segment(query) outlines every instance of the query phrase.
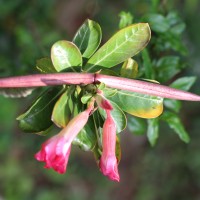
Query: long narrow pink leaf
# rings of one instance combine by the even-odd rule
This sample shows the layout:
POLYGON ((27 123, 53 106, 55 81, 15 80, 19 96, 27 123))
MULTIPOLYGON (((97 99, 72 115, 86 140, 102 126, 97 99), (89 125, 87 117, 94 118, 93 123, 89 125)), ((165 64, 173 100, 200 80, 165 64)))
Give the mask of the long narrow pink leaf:
POLYGON ((59 85, 82 84, 89 84, 94 83, 94 74, 86 73, 88 74, 74 73, 58 73, 54 74, 39 74, 23 76, 11 77, 5 78, 1 78, 0 81, 0 88, 8 88, 27 87, 37 87, 51 85, 59 85))
POLYGON ((118 77, 99 74, 85 73, 57 73, 55 74, 39 74, 23 76, 3 78, 0 79, 0 88, 9 88, 32 87, 38 87, 52 85, 69 85, 92 84, 101 82, 106 84, 106 86, 114 88, 119 89, 145 94, 167 98, 180 100, 195 101, 200 101, 200 96, 192 93, 172 88, 158 84, 148 82, 139 80, 135 80, 124 78, 118 77))
POLYGON ((99 74, 96 74, 95 79, 96 82, 101 82, 105 84, 106 86, 118 89, 127 90, 127 91, 136 92, 140 93, 145 94, 167 98, 179 100, 196 101, 200 101, 200 96, 184 91, 172 88, 158 84, 147 82, 145 81, 135 80, 124 78, 111 76, 99 74))

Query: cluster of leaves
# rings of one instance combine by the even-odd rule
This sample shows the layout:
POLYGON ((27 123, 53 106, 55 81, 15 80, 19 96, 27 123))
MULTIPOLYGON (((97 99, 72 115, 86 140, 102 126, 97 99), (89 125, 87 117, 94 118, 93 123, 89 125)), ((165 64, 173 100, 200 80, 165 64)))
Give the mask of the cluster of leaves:
MULTIPOLYGON (((41 73, 64 72, 95 72, 120 76, 125 76, 133 79, 137 73, 137 67, 131 58, 145 47, 150 39, 150 29, 147 23, 142 23, 131 25, 122 29, 113 36, 110 40, 97 50, 101 40, 101 28, 97 23, 91 20, 86 20, 76 33, 72 42, 64 40, 56 42, 51 49, 51 58, 43 58, 37 61, 37 68, 41 73), (120 70, 120 75, 113 70, 107 69, 115 66, 125 61, 120 70), (134 71, 130 76, 129 70, 134 71)), ((91 98, 96 95, 97 90, 102 90, 104 94, 110 101, 113 107, 113 111, 111 113, 117 127, 117 134, 126 128, 127 120, 124 112, 140 117, 147 118, 153 118, 158 116, 162 113, 163 101, 162 97, 154 97, 148 95, 107 88, 104 84, 92 84, 90 85, 64 85, 60 87, 53 87, 49 88, 34 101, 27 111, 18 117, 20 127, 23 131, 45 135, 49 132, 51 128, 55 125, 61 128, 66 126, 71 118, 84 110, 91 98)), ((90 117, 88 122, 73 142, 85 150, 93 150, 96 156, 98 156, 98 149, 101 149, 101 133, 104 120, 106 116, 103 109, 98 108, 90 117)), ((118 144, 117 152, 119 158, 120 156, 120 148, 118 144)))
MULTIPOLYGON (((139 55, 137 59, 140 64, 141 68, 139 75, 139 77, 143 77, 147 79, 154 79, 162 83, 168 83, 170 87, 183 90, 188 91, 194 83, 197 77, 183 77, 179 78, 174 81, 175 76, 177 76, 183 69, 187 67, 182 58, 187 54, 187 50, 183 42, 182 37, 185 28, 185 24, 176 12, 170 12, 166 15, 155 13, 151 13, 146 15, 140 19, 149 23, 152 30, 152 37, 148 47, 143 50, 141 55, 139 55)), ((131 131, 136 134, 142 134, 147 133, 148 139, 152 146, 155 145, 159 135, 159 126, 161 120, 167 123, 172 130, 185 142, 189 142, 189 136, 182 123, 179 114, 182 105, 181 101, 169 99, 164 99, 165 110, 161 116, 157 118, 153 119, 148 119, 146 123, 143 119, 135 118, 130 116, 128 119, 128 126, 131 131)), ((130 16, 127 16, 127 21, 130 21, 130 16)))
MULTIPOLYGON (((150 30, 147 23, 140 23, 132 25, 133 17, 128 13, 122 12, 120 24, 121 29, 102 46, 98 49, 102 36, 101 29, 98 23, 91 20, 86 20, 78 30, 73 39, 72 42, 64 40, 59 41, 54 44, 51 49, 51 58, 43 58, 37 61, 37 69, 42 73, 77 72, 92 72, 125 77, 133 79, 143 77, 145 81, 156 82, 154 79, 164 82, 171 80, 183 67, 180 62, 180 57, 171 55, 173 50, 185 54, 183 46, 179 38, 184 28, 184 24, 175 13, 170 13, 166 17, 156 14, 151 14, 143 18, 143 21, 150 23, 153 31, 152 41, 148 48, 144 49, 150 39, 150 30), (142 50, 142 54, 136 57, 137 61, 131 58, 142 50), (140 65, 140 70, 137 69, 140 65)), ((159 120, 163 120, 167 122, 172 129, 176 132, 183 141, 188 142, 189 138, 177 114, 180 110, 181 106, 181 102, 174 100, 165 100, 164 105, 173 111, 165 111, 161 117, 157 117, 163 112, 163 98, 142 94, 108 88, 103 84, 93 84, 89 85, 64 85, 60 87, 53 87, 49 88, 36 99, 26 112, 18 117, 20 127, 23 131, 45 135, 50 132, 55 125, 60 128, 65 127, 71 118, 75 116, 86 108, 87 104, 96 94, 98 89, 102 90, 105 96, 111 103, 113 107, 112 116, 117 126, 117 133, 121 132, 126 128, 127 122, 125 112, 131 115, 128 118, 128 126, 131 131, 138 134, 142 134, 146 132, 150 142, 153 146, 158 138, 159 126, 159 120), (141 118, 148 119, 146 124, 141 118)), ((92 150, 97 158, 99 158, 99 149, 101 149, 101 133, 105 116, 105 112, 99 106, 96 111, 91 115, 88 122, 73 142, 84 150, 92 150)), ((185 77, 172 82, 170 86, 180 89, 188 90, 195 81, 194 77, 185 77)), ((117 154, 119 160, 120 158, 120 146, 117 141, 117 154)))

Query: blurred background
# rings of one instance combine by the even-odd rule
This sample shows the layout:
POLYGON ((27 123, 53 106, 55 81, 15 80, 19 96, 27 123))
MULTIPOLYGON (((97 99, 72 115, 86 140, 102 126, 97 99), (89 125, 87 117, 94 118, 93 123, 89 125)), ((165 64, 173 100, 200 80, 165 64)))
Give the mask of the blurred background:
MULTIPOLYGON (((22 133, 18 127, 16 118, 26 107, 34 96, 18 99, 8 99, 0 95, 0 200, 53 200, 57 199, 64 200, 108 200, 112 199, 119 200, 123 199, 146 200, 200 200, 200 103, 184 102, 181 112, 181 117, 186 129, 190 133, 191 140, 189 144, 184 144, 164 123, 161 127, 158 143, 152 149, 145 135, 135 135, 126 131, 121 134, 122 158, 119 167, 121 178, 120 183, 111 182, 99 172, 92 154, 88 152, 83 152, 77 147, 73 147, 66 174, 60 175, 50 170, 43 169, 43 164, 36 161, 33 156, 38 151, 41 144, 47 138, 31 134, 22 133)), ((118 29, 119 19, 119 14, 122 10, 130 12, 135 18, 139 18, 145 14, 152 12, 152 4, 157 1, 145 0, 57 0, 33 0, 29 1, 23 0, 0 0, 0 77, 36 73, 35 61, 42 57, 49 56, 52 44, 60 39, 71 40, 76 31, 87 17, 98 22, 102 27, 104 43, 118 29)), ((200 83, 200 58, 199 54, 200 50, 200 14, 199 10, 200 4, 199 0, 157 0, 163 12, 176 11, 186 24, 186 28, 183 39, 189 54, 185 58, 189 66, 179 76, 197 76, 197 81, 191 91, 200 95, 199 87, 200 83)))

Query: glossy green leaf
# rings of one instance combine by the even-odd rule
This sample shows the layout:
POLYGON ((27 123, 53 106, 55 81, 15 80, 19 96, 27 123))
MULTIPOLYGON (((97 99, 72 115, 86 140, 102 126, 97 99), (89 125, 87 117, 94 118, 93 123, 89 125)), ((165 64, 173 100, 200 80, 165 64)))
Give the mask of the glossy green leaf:
POLYGON ((35 133, 38 135, 43 136, 44 136, 48 135, 50 132, 51 134, 51 132, 53 129, 53 125, 51 126, 47 129, 43 131, 35 133))
POLYGON ((180 139, 185 142, 188 143, 190 139, 188 134, 185 129, 181 121, 180 122, 180 118, 175 114, 171 112, 167 111, 165 111, 161 117, 161 119, 167 122, 171 129, 172 128, 175 132, 176 133, 177 133, 180 139))
POLYGON ((103 92, 106 97, 112 97, 113 96, 118 92, 117 89, 116 89, 105 87, 106 88, 102 88, 103 92))
POLYGON ((73 140, 73 144, 78 145, 82 150, 86 151, 93 150, 95 147, 97 141, 94 129, 94 126, 92 117, 90 117, 87 124, 84 127, 79 133, 75 139, 73 140))
POLYGON ((138 73, 138 65, 136 61, 134 59, 130 58, 128 60, 124 62, 120 71, 120 75, 123 77, 128 78, 136 78, 138 73))
MULTIPOLYGON (((113 107, 113 111, 112 109, 111 114, 113 118, 117 128, 117 133, 119 133, 125 129, 127 124, 127 120, 125 115, 124 113, 116 103, 112 101, 109 102, 111 103, 113 107)), ((106 114, 105 110, 104 110, 101 108, 98 109, 103 118, 106 119, 106 114)))
POLYGON ((93 154, 96 161, 97 165, 99 165, 99 163, 101 156, 101 151, 98 145, 98 144, 97 142, 95 146, 92 150, 93 154))
MULTIPOLYGON (((88 120, 87 124, 84 127, 79 133, 73 141, 73 144, 78 145, 81 149, 86 151, 93 150, 94 146, 95 147, 97 140, 96 141, 95 127, 93 121, 93 115, 91 115, 88 120)), ((75 92, 72 96, 73 104, 74 102, 73 109, 73 116, 75 116, 86 109, 86 105, 83 105, 81 101, 81 98, 82 94, 80 90, 79 92, 79 88, 76 88, 75 92)), ((78 124, 77 125, 78 127, 78 124)))
POLYGON ((162 15, 158 14, 147 14, 149 15, 145 16, 145 20, 147 20, 147 21, 150 25, 151 29, 156 32, 163 33, 167 31, 170 27, 170 26, 167 19, 162 15))
POLYGON ((25 113, 22 114, 16 119, 19 120, 19 125, 21 129, 25 132, 35 133, 43 131, 47 129, 52 125, 51 116, 53 108, 54 105, 58 98, 60 94, 60 90, 57 88, 54 88, 47 90, 36 99, 33 103, 28 109, 25 113))
POLYGON ((130 115, 130 116, 127 117, 127 123, 129 131, 134 134, 139 135, 144 135, 142 134, 146 133, 147 125, 145 120, 141 118, 135 117, 130 115))
POLYGON ((116 145, 115 152, 118 164, 119 164, 119 163, 121 159, 121 150, 120 141, 118 135, 116 137, 116 145))
POLYGON ((96 86, 99 90, 103 90, 106 86, 105 84, 101 82, 102 83, 96 84, 96 86))
POLYGON ((133 22, 133 17, 131 13, 129 12, 125 12, 123 11, 119 13, 120 20, 119 24, 119 28, 121 29, 126 27, 127 26, 131 25, 133 22))
POLYGON ((161 82, 165 82, 172 78, 175 75, 180 72, 180 71, 182 67, 180 63, 180 58, 177 56, 165 56, 158 60, 158 62, 156 64, 157 70, 158 68, 157 75, 157 80, 161 82))
MULTIPOLYGON (((182 37, 176 35, 169 31, 167 32, 166 32, 161 35, 160 36, 159 40, 157 40, 157 43, 159 43, 159 47, 158 51, 165 51, 174 50, 182 54, 182 55, 186 55, 188 52, 188 50, 183 42, 182 37)), ((156 45, 157 47, 157 44, 156 45)))
POLYGON ((142 55, 144 70, 146 71, 144 71, 146 78, 155 79, 155 75, 152 64, 148 50, 146 48, 142 51, 142 55))
POLYGON ((40 72, 45 73, 55 73, 57 72, 54 66, 53 65, 53 64, 50 58, 43 58, 36 61, 36 67, 40 72))
POLYGON ((51 49, 51 58, 54 66, 57 71, 59 72, 65 69, 76 66, 81 66, 82 64, 82 56, 77 46, 73 43, 68 41, 62 40, 53 44, 52 48, 51 49))
POLYGON ((101 74, 113 76, 119 76, 119 74, 113 70, 107 68, 103 68, 98 72, 101 74))
POLYGON ((196 77, 192 76, 190 77, 182 77, 176 80, 171 84, 170 83, 170 87, 171 87, 182 90, 188 91, 192 86, 195 82, 196 81, 196 77))
POLYGON ((73 39, 73 43, 79 48, 83 56, 83 57, 88 58, 95 52, 99 45, 101 41, 102 35, 101 28, 98 23, 94 22, 94 21, 87 19, 83 24, 78 30, 73 39))
POLYGON ((54 123, 59 127, 65 127, 68 123, 71 117, 73 109, 73 103, 71 95, 74 90, 72 89, 74 88, 69 87, 67 91, 64 92, 60 98, 59 98, 54 107, 53 110, 51 118, 54 123))
POLYGON ((86 94, 81 97, 81 101, 83 104, 87 104, 91 99, 93 95, 91 93, 87 93, 89 94, 86 94))
POLYGON ((177 113, 180 111, 182 103, 180 103, 182 102, 177 100, 171 99, 164 99, 164 106, 165 106, 173 111, 177 113))
POLYGON ((94 66, 98 66, 101 70, 101 67, 110 68, 124 61, 138 53, 147 45, 150 39, 150 34, 151 36, 149 25, 146 23, 139 23, 127 27, 119 31, 109 40, 90 58, 88 62, 84 68, 84 70, 89 71, 95 71, 99 70, 94 66))
POLYGON ((123 90, 118 90, 118 91, 114 96, 110 97, 108 96, 107 98, 111 100, 117 104, 122 110, 132 115, 143 118, 153 118, 157 117, 162 113, 163 109, 163 98, 159 97, 142 94, 138 93, 130 92, 123 90))
POLYGON ((170 25, 171 26, 170 31, 171 32, 177 35, 183 34, 181 33, 185 30, 186 26, 184 22, 182 20, 178 15, 176 12, 170 12, 166 17, 167 20, 170 25))
POLYGON ((159 132, 159 119, 157 118, 153 118, 155 119, 149 119, 147 120, 148 124, 147 133, 147 137, 152 147, 153 146, 155 145, 159 135, 158 136, 159 132))

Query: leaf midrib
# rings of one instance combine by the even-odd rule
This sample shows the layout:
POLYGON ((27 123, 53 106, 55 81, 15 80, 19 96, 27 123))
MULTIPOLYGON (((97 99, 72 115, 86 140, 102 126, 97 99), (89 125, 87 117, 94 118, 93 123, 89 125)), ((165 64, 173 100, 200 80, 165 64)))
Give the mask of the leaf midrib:
MULTIPOLYGON (((138 29, 137 31, 128 38, 125 38, 126 40, 120 44, 117 48, 114 49, 109 53, 107 54, 97 62, 89 68, 86 70, 88 71, 95 67, 97 65, 103 60, 107 57, 111 55, 115 50, 116 52, 116 49, 119 49, 122 45, 123 47, 124 43, 126 43, 129 39, 130 41, 130 38, 134 36, 137 32, 141 30, 142 29, 138 29)), ((133 28, 134 27, 132 27, 131 32, 133 28)), ((89 65, 89 60, 88 63, 89 65)))

